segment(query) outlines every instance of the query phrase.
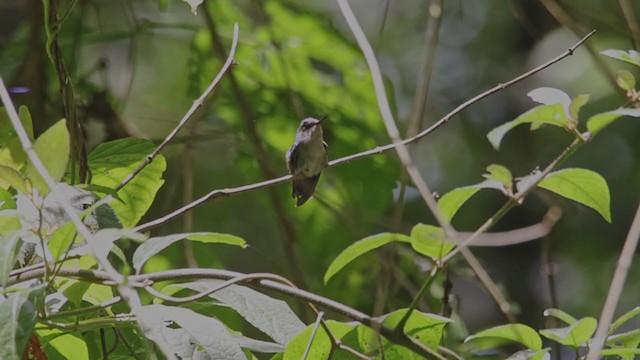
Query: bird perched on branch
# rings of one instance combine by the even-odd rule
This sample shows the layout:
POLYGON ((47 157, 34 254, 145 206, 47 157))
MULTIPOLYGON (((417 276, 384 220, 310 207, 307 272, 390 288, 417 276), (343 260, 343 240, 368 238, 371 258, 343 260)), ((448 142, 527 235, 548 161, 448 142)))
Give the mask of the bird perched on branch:
POLYGON ((308 118, 302 120, 297 130, 293 144, 287 152, 286 156, 287 166, 291 175, 293 175, 293 183, 292 196, 296 201, 296 206, 301 206, 313 195, 320 176, 321 172, 328 162, 327 151, 327 145, 323 140, 323 134, 321 123, 326 119, 326 115, 320 119, 308 118))

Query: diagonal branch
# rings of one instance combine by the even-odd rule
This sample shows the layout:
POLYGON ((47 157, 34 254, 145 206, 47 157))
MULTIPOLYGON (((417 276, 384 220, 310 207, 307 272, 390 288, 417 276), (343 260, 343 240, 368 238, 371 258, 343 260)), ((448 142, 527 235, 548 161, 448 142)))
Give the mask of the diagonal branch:
MULTIPOLYGON (((481 100, 545 69, 567 57, 573 55, 574 51, 588 39, 596 33, 595 29, 564 52, 556 57, 537 67, 505 83, 501 83, 486 91, 466 101, 447 114, 431 126, 415 136, 405 139, 398 143, 389 144, 336 159, 329 162, 326 168, 330 168, 362 158, 380 154, 401 145, 405 145, 416 141, 430 134, 461 112, 472 105, 481 100)), ((144 224, 138 226, 133 230, 138 231, 146 230, 160 225, 167 221, 209 201, 272 186, 287 182, 292 179, 292 175, 285 175, 280 177, 238 187, 213 190, 200 198, 162 217, 144 224)))
POLYGON ((207 88, 198 99, 196 99, 190 109, 185 114, 178 124, 154 150, 151 154, 147 155, 144 161, 118 185, 114 190, 117 191, 124 187, 127 184, 149 164, 158 154, 177 134, 188 121, 192 119, 197 110, 202 107, 209 96, 218 85, 222 78, 235 63, 234 58, 238 41, 239 29, 237 22, 234 26, 233 42, 227 59, 221 70, 207 88))
POLYGON ((640 204, 634 218, 620 255, 615 273, 611 283, 594 338, 593 342, 588 353, 587 360, 597 360, 606 339, 614 314, 616 307, 621 295, 627 275, 631 266, 638 244, 640 236, 640 204))

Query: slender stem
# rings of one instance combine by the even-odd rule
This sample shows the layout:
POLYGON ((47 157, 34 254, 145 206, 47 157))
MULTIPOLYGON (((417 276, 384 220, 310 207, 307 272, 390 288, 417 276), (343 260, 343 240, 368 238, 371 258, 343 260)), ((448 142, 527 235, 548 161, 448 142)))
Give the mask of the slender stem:
POLYGON ((618 260, 618 264, 611 283, 594 338, 586 360, 595 360, 597 359, 606 339, 610 326, 612 322, 616 307, 622 293, 628 272, 633 260, 640 237, 640 205, 639 205, 618 260))
POLYGON ((114 190, 117 191, 124 187, 127 184, 149 164, 157 155, 177 134, 187 122, 192 119, 197 110, 202 107, 209 96, 218 85, 224 76, 235 62, 234 58, 238 41, 239 33, 239 28, 237 22, 234 26, 234 32, 232 45, 227 59, 220 71, 207 88, 198 99, 196 99, 190 109, 185 114, 178 124, 154 150, 151 154, 147 155, 144 161, 118 185, 114 190))

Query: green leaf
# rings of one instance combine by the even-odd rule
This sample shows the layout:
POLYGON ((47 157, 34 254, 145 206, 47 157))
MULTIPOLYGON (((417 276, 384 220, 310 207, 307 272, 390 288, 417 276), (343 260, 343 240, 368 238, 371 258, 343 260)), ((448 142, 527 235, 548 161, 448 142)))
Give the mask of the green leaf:
POLYGON ((592 135, 594 135, 598 133, 608 125, 615 120, 623 116, 640 117, 640 109, 633 109, 623 108, 620 109, 603 113, 597 114, 593 116, 587 120, 587 128, 592 135))
POLYGON ((580 203, 597 211, 607 222, 611 222, 610 205, 610 193, 605 179, 597 173, 586 169, 572 168, 574 169, 565 169, 550 173, 538 183, 538 186, 580 203))
MULTIPOLYGON (((66 170, 69 157, 70 145, 69 134, 66 125, 65 120, 60 120, 38 137, 34 144, 35 151, 49 174, 56 182, 61 180, 66 170)), ((49 188, 38 172, 33 164, 30 161, 27 166, 26 173, 27 178, 31 179, 33 186, 39 190, 41 195, 44 196, 49 192, 49 188)))
POLYGON ((640 53, 634 50, 629 50, 628 52, 621 50, 610 49, 601 52, 601 54, 612 58, 617 59, 640 67, 640 53))
POLYGON ((30 139, 34 139, 34 135, 33 128, 32 118, 27 106, 23 105, 21 105, 18 110, 19 116, 20 119, 22 124, 30 139))
POLYGON ((13 270, 21 243, 21 233, 17 231, 15 232, 0 234, 0 287, 4 288, 11 271, 13 270))
POLYGON ((501 165, 495 164, 491 164, 485 169, 490 173, 487 175, 485 175, 486 178, 495 180, 499 182, 504 185, 504 187, 508 190, 512 189, 513 185, 513 178, 511 173, 508 168, 501 165))
MULTIPOLYGON (((13 209, 17 208, 16 207, 16 202, 11 193, 4 189, 0 188, 0 210, 13 209)), ((0 227, 0 234, 2 234, 2 230, 0 227)))
MULTIPOLYGON (((285 301, 273 298, 247 287, 236 285, 232 285, 209 294, 210 297, 230 307, 243 317, 247 321, 277 342, 285 346, 305 329, 305 324, 298 318, 285 301)), ((188 288, 200 292, 204 292, 218 287, 224 284, 224 280, 213 280, 204 279, 195 282, 169 285, 168 287, 188 288)))
POLYGON ((551 316, 556 318, 570 325, 574 324, 574 323, 578 320, 569 314, 559 309, 553 308, 549 308, 544 311, 544 316, 551 316))
POLYGON ((324 283, 327 284, 328 282, 334 275, 351 262, 362 255, 368 252, 391 242, 398 241, 410 243, 411 239, 407 236, 402 234, 388 233, 380 233, 362 239, 354 243, 341 252, 332 262, 329 266, 324 276, 324 283))
POLYGON ((37 315, 35 307, 29 299, 29 292, 14 292, 1 299, 0 308, 0 338, 0 359, 11 360, 20 360, 27 342, 32 333, 37 320, 37 315))
POLYGON ((607 337, 606 341, 606 345, 615 348, 636 348, 640 343, 640 329, 637 328, 627 332, 611 335, 607 337))
MULTIPOLYGON (((107 187, 114 188, 141 163, 154 150, 154 146, 149 140, 127 138, 100 144, 89 156, 88 161, 92 174, 91 184, 107 187)), ((162 175, 166 167, 166 159, 161 155, 157 155, 152 162, 148 165, 123 188, 117 193, 122 202, 113 202, 111 205, 122 221, 123 227, 133 227, 142 217, 152 204, 158 190, 164 182, 162 175)))
POLYGON ((0 165, 0 180, 3 180, 12 187, 18 191, 26 194, 30 193, 29 186, 24 177, 18 171, 11 167, 0 165))
POLYGON ((528 94, 534 101, 543 104, 532 109, 519 116, 514 120, 497 127, 490 131, 487 136, 493 147, 498 150, 501 142, 506 133, 518 125, 526 123, 531 123, 531 130, 535 130, 546 124, 562 127, 566 127, 569 122, 569 108, 572 101, 567 94, 557 89, 544 87, 530 91, 528 94))
POLYGON ((490 338, 496 338, 519 343, 536 352, 542 350, 542 340, 536 331, 527 325, 515 323, 517 324, 512 324, 502 325, 487 329, 465 338, 464 343, 474 340, 490 338))
POLYGON ((232 245, 243 247, 243 248, 247 246, 245 241, 241 238, 233 235, 228 234, 201 232, 199 233, 186 233, 176 234, 160 237, 149 238, 140 245, 136 250, 132 258, 133 266, 138 274, 141 270, 143 265, 153 256, 172 244, 183 239, 207 243, 216 243, 232 245))
POLYGON ((635 359, 634 355, 640 355, 640 348, 619 348, 615 349, 605 349, 601 350, 600 355, 601 355, 608 356, 606 355, 619 356, 626 360, 631 360, 635 359))
POLYGON ((526 349, 513 354, 505 360, 548 360, 551 358, 548 354, 552 348, 545 348, 538 351, 534 351, 530 349, 526 349))
POLYGON ((447 240, 444 231, 439 227, 422 224, 416 224, 412 229, 410 237, 411 237, 411 244, 413 249, 419 253, 428 257, 436 261, 440 259, 447 254, 454 248, 455 244, 447 240))
POLYGON ((77 232, 75 226, 72 222, 68 222, 57 229, 47 242, 47 246, 54 260, 59 260, 61 256, 65 254, 73 242, 76 237, 77 232))
MULTIPOLYGON (((52 351, 56 353, 57 358, 79 360, 86 359, 90 359, 88 348, 84 339, 77 334, 71 333, 66 333, 58 329, 41 329, 36 331, 39 337, 49 339, 42 345, 46 353, 50 354, 52 351)), ((49 356, 49 359, 56 359, 56 357, 49 356)))
POLYGON ((626 91, 634 90, 635 88, 635 78, 631 72, 624 70, 620 71, 619 70, 616 76, 616 82, 618 86, 622 89, 626 91))
POLYGON ((494 179, 488 179, 480 183, 473 185, 457 188, 450 191, 441 197, 438 201, 438 205, 444 217, 450 222, 457 212, 472 196, 476 194, 478 190, 488 188, 495 189, 505 193, 505 189, 503 185, 494 179))
POLYGON ((237 341, 233 338, 223 323, 214 318, 206 316, 185 308, 155 304, 140 307, 133 312, 150 330, 148 333, 162 337, 165 343, 171 344, 172 349, 179 358, 242 360, 247 360, 237 341))
MULTIPOLYGON (((13 139, 17 139, 17 134, 12 124, 4 107, 0 107, 0 145, 4 145, 9 141, 13 139)), ((32 119, 27 106, 21 105, 18 110, 19 118, 23 127, 32 141, 33 138, 33 130, 32 119)))
MULTIPOLYGON (((441 344, 444 327, 448 324, 452 322, 452 320, 438 315, 425 313, 413 309, 402 330, 402 331, 414 339, 436 351, 441 344)), ((408 309, 400 309, 388 314, 384 316, 383 324, 391 328, 396 328, 407 313, 408 309)))
MULTIPOLYGON (((352 359, 354 356, 343 351, 337 351, 331 357, 332 347, 332 343, 326 332, 319 326, 312 340, 311 335, 316 324, 311 324, 304 329, 300 334, 289 343, 285 350, 283 360, 297 360, 302 359, 308 346, 309 348, 307 359, 328 359, 341 360, 352 359)), ((325 323, 334 338, 342 343, 355 349, 358 349, 356 325, 338 322, 333 320, 324 321, 325 323)))
MULTIPOLYGON (((438 315, 425 313, 414 310, 409 317, 404 325, 403 332, 433 350, 436 350, 441 343, 444 327, 453 320, 438 315)), ((379 335, 369 328, 361 324, 358 328, 358 342, 361 349, 368 355, 380 355, 380 346, 382 346, 385 358, 390 359, 419 360, 424 358, 405 347, 391 343, 385 337, 378 341, 379 335)), ((406 309, 401 309, 379 318, 385 326, 392 328, 396 328, 400 323, 408 310, 406 309)))
POLYGON ((476 193, 481 189, 475 186, 468 186, 454 189, 450 191, 441 197, 438 201, 438 205, 441 211, 443 216, 447 221, 451 221, 459 209, 476 193))
POLYGON ((570 114, 571 119, 572 119, 577 122, 579 119, 579 112, 582 107, 588 102, 590 98, 590 94, 583 94, 577 96, 572 100, 569 108, 570 114))
POLYGON ((637 306, 626 313, 622 315, 611 324, 610 331, 612 332, 629 320, 636 316, 640 315, 640 306, 637 306))
POLYGON ((19 218, 15 216, 4 215, 0 215, 0 236, 3 236, 12 232, 17 231, 21 228, 21 226, 19 218))
POLYGON ((592 336, 596 329, 597 325, 597 319, 590 317, 586 317, 579 320, 567 327, 551 329, 546 329, 540 330, 540 334, 547 338, 555 341, 563 345, 569 346, 577 349, 579 347, 583 345, 592 336))

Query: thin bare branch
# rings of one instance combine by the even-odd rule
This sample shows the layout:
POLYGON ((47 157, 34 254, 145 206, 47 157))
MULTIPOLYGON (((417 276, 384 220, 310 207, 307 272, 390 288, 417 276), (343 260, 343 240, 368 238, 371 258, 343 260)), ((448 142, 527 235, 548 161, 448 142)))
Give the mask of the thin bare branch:
MULTIPOLYGON (((247 285, 260 289, 272 291, 308 303, 315 305, 326 310, 330 310, 361 323, 384 336, 392 343, 404 346, 427 358, 431 357, 442 360, 446 359, 408 335, 395 333, 393 329, 383 325, 379 320, 341 303, 292 286, 268 279, 250 281, 247 285)), ((128 277, 131 286, 144 287, 149 283, 165 281, 178 281, 196 279, 214 279, 229 280, 249 275, 226 270, 208 269, 177 269, 147 274, 135 275, 128 277)), ((106 271, 92 270, 82 270, 75 268, 62 268, 57 276, 81 279, 87 281, 109 282, 110 278, 106 271)), ((18 275, 11 275, 7 281, 7 286, 41 277, 44 272, 43 268, 22 272, 18 275)))
POLYGON ((639 205, 619 258, 618 263, 602 312, 595 335, 586 360, 597 360, 606 339, 610 326, 612 322, 616 307, 622 293, 628 272, 633 260, 640 237, 640 205, 639 205))
POLYGON ((325 313, 321 311, 319 312, 318 312, 316 320, 314 324, 314 327, 310 336, 302 358, 304 360, 306 360, 313 342, 313 340, 322 321, 324 314, 325 313))
POLYGON ((150 163, 157 155, 177 134, 188 121, 191 120, 196 111, 203 106, 204 102, 218 85, 224 75, 225 75, 235 62, 234 58, 239 36, 239 27, 237 23, 234 26, 234 32, 232 45, 227 59, 220 71, 211 83, 198 99, 196 99, 190 109, 185 114, 178 124, 154 150, 151 154, 147 155, 144 161, 118 185, 115 189, 117 191, 124 187, 128 183, 150 163))
MULTIPOLYGON (((548 67, 573 54, 576 49, 597 32, 594 30, 576 43, 561 54, 545 63, 505 83, 501 83, 486 91, 466 101, 447 114, 431 126, 415 136, 403 140, 399 143, 394 143, 376 147, 376 148, 343 157, 330 161, 327 168, 329 168, 356 160, 374 155, 381 154, 398 146, 405 145, 418 140, 425 136, 430 134, 436 130, 455 116, 470 106, 481 100, 518 82, 548 67)), ((287 182, 292 179, 292 175, 286 175, 277 178, 233 188, 217 189, 212 191, 191 203, 184 206, 162 217, 144 224, 139 225, 135 230, 140 231, 147 230, 163 223, 209 201, 217 200, 217 199, 272 186, 287 182)))

